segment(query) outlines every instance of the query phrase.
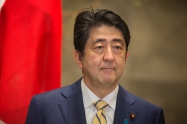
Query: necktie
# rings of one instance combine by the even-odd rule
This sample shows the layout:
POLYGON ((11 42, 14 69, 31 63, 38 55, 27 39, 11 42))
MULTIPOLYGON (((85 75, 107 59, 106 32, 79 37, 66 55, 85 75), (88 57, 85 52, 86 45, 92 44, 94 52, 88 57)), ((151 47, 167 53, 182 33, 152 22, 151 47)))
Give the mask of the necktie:
POLYGON ((101 100, 99 100, 93 103, 93 105, 97 108, 97 112, 93 120, 92 124, 107 124, 107 122, 105 114, 105 109, 108 105, 105 101, 101 100))

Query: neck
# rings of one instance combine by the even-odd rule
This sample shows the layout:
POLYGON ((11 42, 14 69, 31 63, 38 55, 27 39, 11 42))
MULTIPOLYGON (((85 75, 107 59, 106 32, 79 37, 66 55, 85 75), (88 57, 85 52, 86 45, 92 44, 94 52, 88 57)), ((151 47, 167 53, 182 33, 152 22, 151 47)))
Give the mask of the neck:
POLYGON ((94 86, 96 85, 93 86, 92 84, 84 82, 87 87, 98 97, 101 99, 105 97, 109 94, 116 88, 117 84, 116 82, 116 84, 111 86, 111 85, 94 86))

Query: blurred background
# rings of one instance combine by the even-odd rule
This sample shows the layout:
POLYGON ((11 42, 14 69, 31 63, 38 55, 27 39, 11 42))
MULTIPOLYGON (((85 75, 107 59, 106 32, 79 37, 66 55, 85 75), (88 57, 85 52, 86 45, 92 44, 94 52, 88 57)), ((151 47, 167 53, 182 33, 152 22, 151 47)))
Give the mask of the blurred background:
POLYGON ((163 108, 165 114, 166 124, 183 124, 187 123, 187 58, 187 1, 185 0, 63 0, 63 52, 62 85, 63 86, 69 85, 81 77, 81 71, 74 62, 73 57, 73 29, 75 17, 79 13, 81 9, 91 6, 95 9, 109 9, 120 15, 127 23, 131 32, 131 42, 129 47, 130 55, 126 65, 125 71, 119 83, 127 90, 138 96, 143 98, 163 108))

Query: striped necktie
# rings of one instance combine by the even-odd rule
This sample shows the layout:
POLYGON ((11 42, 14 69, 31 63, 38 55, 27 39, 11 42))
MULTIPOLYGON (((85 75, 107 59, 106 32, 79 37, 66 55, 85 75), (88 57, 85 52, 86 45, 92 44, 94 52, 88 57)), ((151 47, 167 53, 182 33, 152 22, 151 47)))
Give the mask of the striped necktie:
POLYGON ((101 100, 99 100, 93 103, 93 105, 97 108, 97 112, 93 120, 92 124, 107 124, 107 122, 105 114, 105 109, 108 105, 105 101, 101 100))

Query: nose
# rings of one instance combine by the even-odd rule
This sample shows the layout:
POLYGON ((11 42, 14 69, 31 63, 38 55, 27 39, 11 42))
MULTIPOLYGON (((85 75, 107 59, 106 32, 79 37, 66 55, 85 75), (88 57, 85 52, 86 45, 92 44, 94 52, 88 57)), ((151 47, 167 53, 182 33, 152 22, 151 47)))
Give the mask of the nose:
POLYGON ((104 57, 103 58, 105 62, 110 62, 114 60, 114 55, 111 48, 107 48, 106 50, 105 48, 104 57))

